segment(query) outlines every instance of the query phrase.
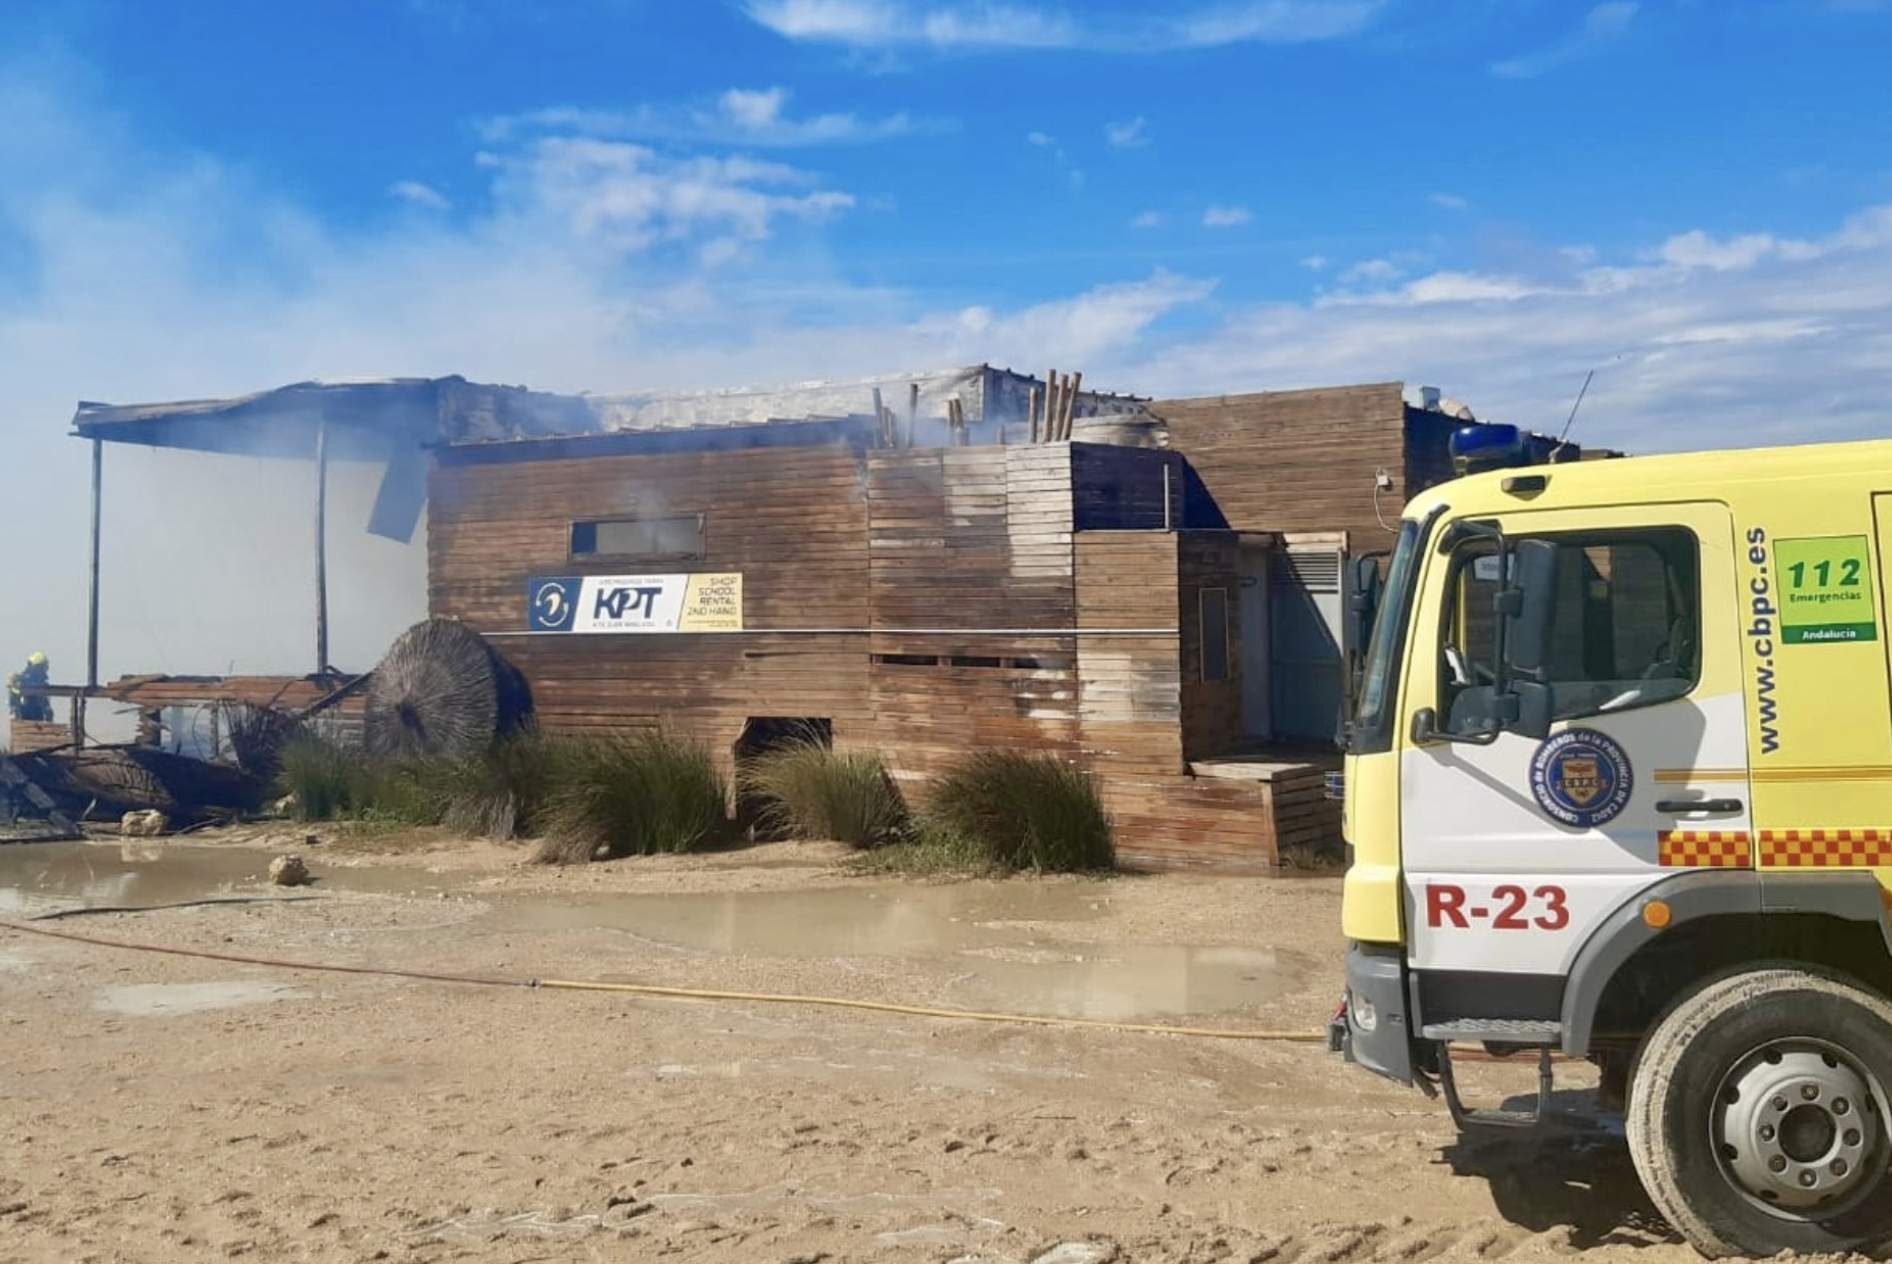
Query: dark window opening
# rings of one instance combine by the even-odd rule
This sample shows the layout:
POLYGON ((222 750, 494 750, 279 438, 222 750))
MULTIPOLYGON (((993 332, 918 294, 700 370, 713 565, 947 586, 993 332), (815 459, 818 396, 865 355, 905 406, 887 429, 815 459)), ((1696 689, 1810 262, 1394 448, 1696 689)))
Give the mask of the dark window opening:
POLYGON ((753 717, 748 719, 733 749, 735 768, 736 826, 754 840, 774 840, 788 836, 784 829, 769 825, 766 810, 769 805, 755 790, 747 771, 754 759, 771 752, 800 744, 833 748, 834 725, 831 718, 813 717, 753 717))
POLYGON ((705 557, 705 514, 692 514, 573 522, 570 531, 570 554, 573 559, 606 558, 643 561, 700 560, 705 557))
POLYGON ((968 655, 871 654, 871 662, 876 665, 941 668, 1041 671, 1069 671, 1075 667, 1075 659, 1068 655, 1005 656, 968 655))
POLYGON ((1231 675, 1230 632, 1228 610, 1228 594, 1226 588, 1206 588, 1199 591, 1201 650, 1201 680, 1215 682, 1229 680, 1231 675))

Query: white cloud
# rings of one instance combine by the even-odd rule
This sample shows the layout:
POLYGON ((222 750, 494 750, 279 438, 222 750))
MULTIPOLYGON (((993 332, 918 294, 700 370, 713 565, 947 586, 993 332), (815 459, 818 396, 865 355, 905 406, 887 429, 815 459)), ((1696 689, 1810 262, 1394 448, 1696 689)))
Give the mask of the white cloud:
POLYGON ((1354 264, 1340 274, 1339 280, 1344 284, 1352 284, 1360 282, 1384 282, 1403 276, 1406 270, 1389 259, 1371 259, 1354 264))
POLYGON ((870 144, 909 135, 947 131, 953 124, 939 119, 917 119, 903 112, 880 118, 864 118, 850 112, 831 112, 796 118, 787 111, 792 93, 778 86, 762 89, 728 89, 710 103, 681 107, 642 106, 634 110, 618 111, 557 107, 487 119, 479 130, 488 143, 508 143, 539 132, 573 132, 605 139, 644 139, 781 148, 804 148, 828 145, 870 144))
POLYGON ((1123 149, 1140 148, 1148 146, 1150 141, 1146 128, 1146 119, 1140 116, 1128 122, 1108 124, 1105 129, 1105 135, 1108 142, 1112 147, 1123 149))
POLYGON ((1540 50, 1494 63, 1490 70, 1498 77, 1516 79, 1532 78, 1598 53, 1625 33, 1638 13, 1639 5, 1631 0, 1613 0, 1592 7, 1579 29, 1561 42, 1540 50))
POLYGON ((1141 229, 1150 229, 1158 227, 1163 223, 1163 216, 1157 211, 1151 210, 1142 212, 1132 219, 1131 227, 1141 229))
MULTIPOLYGON (((847 193, 811 188, 814 178, 789 166, 740 157, 667 157, 641 146, 580 136, 538 136, 517 150, 481 155, 482 164, 492 169, 502 204, 518 215, 553 221, 572 239, 600 244, 618 253, 644 251, 661 242, 682 242, 694 239, 760 241, 768 238, 779 220, 821 222, 852 207, 855 200, 847 193)), ((728 258, 727 247, 717 246, 720 257, 728 258)))
POLYGON ((1300 262, 1301 266, 1317 272, 1325 270, 1330 265, 1330 260, 1325 256, 1316 254, 1305 257, 1300 262))
POLYGON ((423 183, 404 179, 390 186, 389 194, 396 199, 427 210, 444 212, 452 207, 450 201, 438 191, 423 183))
POLYGON ((1431 194, 1428 200, 1434 205, 1446 210, 1461 211, 1468 209, 1470 204, 1468 200, 1462 196, 1442 191, 1431 194))
POLYGON ((750 90, 732 89, 725 92, 719 100, 723 114, 740 126, 750 130, 763 129, 778 125, 788 94, 785 88, 776 87, 765 90, 750 90))
POLYGON ((1704 268, 1716 271, 1745 269, 1782 252, 1801 248, 1799 243, 1782 243, 1769 234, 1748 234, 1720 241, 1698 229, 1669 238, 1655 254, 1662 261, 1684 268, 1704 268))
POLYGON ((1252 220, 1252 214, 1246 207, 1219 205, 1212 205, 1205 210, 1201 221, 1204 226, 1214 228, 1232 227, 1247 224, 1252 220))
POLYGON ((1031 146, 1050 150, 1053 167, 1070 189, 1081 189, 1085 182, 1085 173, 1073 163, 1065 149, 1057 142, 1056 138, 1042 131, 1034 130, 1026 135, 1026 143, 1031 146))
POLYGON ((927 3, 920 0, 748 0, 746 11, 753 20, 788 39, 868 49, 927 47, 942 51, 975 52, 1042 49, 1075 49, 1132 54, 1253 42, 1298 43, 1344 38, 1369 28, 1384 0, 1250 0, 1166 16, 1127 16, 1090 13, 1081 21, 1064 12, 1023 4, 1007 4, 966 0, 927 3))

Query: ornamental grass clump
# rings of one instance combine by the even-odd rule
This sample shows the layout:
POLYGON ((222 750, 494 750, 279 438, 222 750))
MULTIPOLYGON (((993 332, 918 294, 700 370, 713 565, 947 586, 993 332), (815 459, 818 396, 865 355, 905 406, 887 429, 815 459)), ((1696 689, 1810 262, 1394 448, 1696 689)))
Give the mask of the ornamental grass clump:
POLYGON ((377 778, 359 752, 323 734, 305 731, 283 743, 277 755, 278 769, 274 782, 277 793, 290 798, 292 814, 301 821, 329 821, 355 814, 374 805, 377 778))
POLYGON ((993 866, 1010 870, 1030 869, 1042 872, 1071 872, 1109 869, 1115 863, 1111 824, 1093 781, 1086 773, 1049 754, 1007 750, 980 750, 961 758, 935 783, 925 811, 932 828, 976 850, 993 866))
POLYGON ((499 839, 530 837, 540 832, 553 791, 587 766, 583 740, 548 736, 531 726, 506 736, 485 749, 467 756, 431 758, 406 767, 401 771, 430 810, 432 820, 457 832, 499 839))
POLYGON ((555 759, 556 771, 543 814, 544 835, 534 858, 547 863, 580 863, 619 856, 688 852, 708 844, 720 834, 726 822, 726 787, 704 747, 659 731, 580 740, 555 759))
POLYGON ((814 739, 795 739, 749 758, 743 765, 741 780, 744 791, 761 805, 757 823, 766 832, 807 840, 832 839, 860 849, 876 848, 899 839, 906 831, 909 816, 903 799, 878 756, 860 752, 838 752, 814 739))

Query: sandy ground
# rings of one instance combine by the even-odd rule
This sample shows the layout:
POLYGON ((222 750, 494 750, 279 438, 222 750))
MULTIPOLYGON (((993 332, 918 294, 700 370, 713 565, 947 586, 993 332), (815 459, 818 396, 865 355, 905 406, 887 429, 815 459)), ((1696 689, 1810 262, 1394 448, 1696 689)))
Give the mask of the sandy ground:
MULTIPOLYGON (((0 931, 0 1260, 525 1260, 1224 1261, 1586 1256, 1662 1264, 1696 1257, 1670 1240, 1639 1191, 1620 1140, 1582 1122, 1553 1134, 1460 1141, 1437 1105, 1343 1065, 1319 1047, 915 1018, 833 1009, 680 1001, 314 973, 103 948, 0 931)), ((87 935, 243 955, 487 974, 825 994, 937 1006, 1027 1009, 1245 1029, 1319 1029, 1339 991, 1338 882, 1169 876, 947 885, 851 875, 831 848, 779 845, 716 856, 552 870, 521 866, 516 849, 444 841, 396 856, 374 854, 387 843, 224 837, 218 898, 287 894, 255 882, 272 851, 297 846, 321 880, 299 900, 96 914, 38 924, 87 935)), ((160 843, 96 846, 82 854, 91 902, 146 904, 213 894, 160 843)), ((15 921, 58 902, 16 850, 0 860, 1 916, 15 921)), ((1527 1067, 1480 1068, 1469 1078, 1493 1099, 1531 1083, 1527 1067)))

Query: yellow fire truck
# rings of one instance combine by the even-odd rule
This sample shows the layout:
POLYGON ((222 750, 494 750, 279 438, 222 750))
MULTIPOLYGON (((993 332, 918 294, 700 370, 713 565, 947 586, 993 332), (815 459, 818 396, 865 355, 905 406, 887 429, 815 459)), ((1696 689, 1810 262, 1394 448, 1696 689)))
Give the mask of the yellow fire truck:
POLYGON ((1596 1062, 1605 1101, 1622 1108, 1633 1161, 1654 1204, 1703 1255, 1718 1256, 1849 1250, 1892 1237, 1892 641, 1886 622, 1892 549, 1892 441, 1531 465, 1515 429, 1481 425, 1454 439, 1463 476, 1412 501, 1383 574, 1368 561, 1355 588, 1366 637, 1345 764, 1347 989, 1332 1042, 1363 1068, 1443 1095, 1461 1126, 1529 1126, 1544 1117, 1556 1052, 1596 1062), (1450 1050, 1463 1044, 1537 1053, 1539 1094, 1532 1110, 1474 1111, 1458 1095, 1450 1050))

